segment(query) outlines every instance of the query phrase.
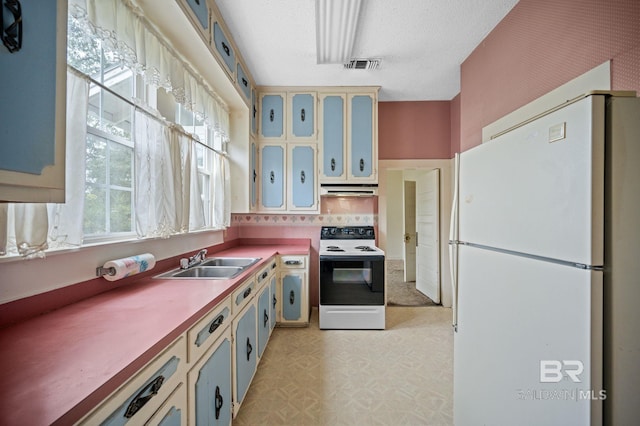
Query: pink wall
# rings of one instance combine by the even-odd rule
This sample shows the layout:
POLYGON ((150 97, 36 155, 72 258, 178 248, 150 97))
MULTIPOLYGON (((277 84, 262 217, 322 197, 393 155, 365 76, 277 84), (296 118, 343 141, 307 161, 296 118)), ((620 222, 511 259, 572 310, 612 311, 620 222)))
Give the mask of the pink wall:
POLYGON ((450 158, 451 132, 450 101, 413 101, 409 102, 378 102, 378 145, 379 159, 383 160, 392 159, 443 159, 450 158))
POLYGON ((461 65, 461 108, 460 149, 466 150, 481 143, 481 131, 484 126, 608 60, 612 60, 612 90, 637 90, 640 94, 640 0, 521 0, 461 65))

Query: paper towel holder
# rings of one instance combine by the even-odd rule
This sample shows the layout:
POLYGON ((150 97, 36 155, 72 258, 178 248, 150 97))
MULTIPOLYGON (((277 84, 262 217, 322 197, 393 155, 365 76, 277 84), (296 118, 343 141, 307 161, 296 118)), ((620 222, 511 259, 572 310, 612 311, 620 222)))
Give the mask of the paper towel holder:
POLYGON ((107 267, 101 266, 96 268, 96 276, 101 277, 106 275, 113 276, 116 274, 116 269, 113 267, 107 267))

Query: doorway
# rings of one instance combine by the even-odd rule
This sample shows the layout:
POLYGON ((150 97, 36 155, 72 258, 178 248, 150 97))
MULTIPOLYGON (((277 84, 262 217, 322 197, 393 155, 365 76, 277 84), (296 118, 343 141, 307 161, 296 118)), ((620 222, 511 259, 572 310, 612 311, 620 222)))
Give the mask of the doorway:
POLYGON ((387 244, 386 248, 387 258, 387 301, 388 305, 411 306, 428 306, 440 303, 440 188, 440 169, 409 169, 405 170, 388 170, 386 183, 387 195, 387 244))

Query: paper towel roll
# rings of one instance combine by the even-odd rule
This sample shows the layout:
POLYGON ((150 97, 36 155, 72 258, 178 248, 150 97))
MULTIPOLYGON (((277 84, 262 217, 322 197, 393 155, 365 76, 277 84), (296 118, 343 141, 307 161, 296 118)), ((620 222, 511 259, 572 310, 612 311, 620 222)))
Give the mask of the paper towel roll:
POLYGON ((103 271, 107 272, 104 276, 105 280, 113 281, 117 280, 152 269, 155 265, 156 261, 154 256, 150 253, 145 253, 138 255, 114 260, 106 262, 103 267, 103 271))

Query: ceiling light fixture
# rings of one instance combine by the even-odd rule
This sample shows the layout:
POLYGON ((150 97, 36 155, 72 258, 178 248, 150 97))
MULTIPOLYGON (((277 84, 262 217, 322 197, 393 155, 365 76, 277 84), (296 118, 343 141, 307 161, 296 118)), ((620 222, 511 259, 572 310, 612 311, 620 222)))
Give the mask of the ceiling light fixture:
POLYGON ((349 61, 351 57, 362 0, 316 0, 316 30, 317 64, 343 64, 349 61))

